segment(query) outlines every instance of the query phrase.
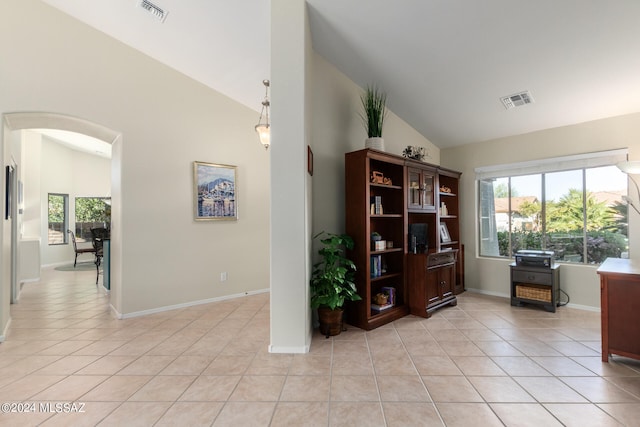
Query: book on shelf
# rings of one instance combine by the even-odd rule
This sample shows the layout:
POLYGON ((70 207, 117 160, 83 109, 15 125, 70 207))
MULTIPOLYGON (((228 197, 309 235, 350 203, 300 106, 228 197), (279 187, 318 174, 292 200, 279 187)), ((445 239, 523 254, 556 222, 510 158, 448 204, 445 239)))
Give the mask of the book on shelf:
POLYGON ((382 205, 381 196, 373 196, 370 198, 371 208, 371 214, 374 215, 381 215, 383 214, 383 210, 382 205))
POLYGON ((370 274, 372 278, 379 277, 383 274, 382 257, 381 255, 372 255, 370 260, 371 270, 370 274))
POLYGON ((386 310, 390 308, 394 307, 394 304, 389 303, 382 305, 380 305, 372 303, 371 306, 371 310, 378 312, 386 310))

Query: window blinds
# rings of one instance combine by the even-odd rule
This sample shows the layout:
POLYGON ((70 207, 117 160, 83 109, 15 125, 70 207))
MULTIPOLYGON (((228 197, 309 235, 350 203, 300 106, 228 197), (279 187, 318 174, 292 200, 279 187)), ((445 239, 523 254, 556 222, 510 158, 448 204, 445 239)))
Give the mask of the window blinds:
POLYGON ((619 162, 627 160, 628 148, 620 149, 551 158, 499 165, 479 167, 475 169, 476 179, 480 180, 512 176, 518 176, 589 168, 615 165, 619 162))

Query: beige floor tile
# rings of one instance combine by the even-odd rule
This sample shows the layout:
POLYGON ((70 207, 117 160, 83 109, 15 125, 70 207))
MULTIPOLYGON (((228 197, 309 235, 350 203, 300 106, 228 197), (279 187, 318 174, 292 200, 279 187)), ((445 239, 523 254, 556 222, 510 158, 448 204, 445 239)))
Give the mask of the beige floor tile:
POLYGON ((214 422, 212 427, 236 427, 240 426, 253 427, 265 427, 269 426, 276 406, 276 402, 227 402, 224 406, 220 413, 214 422))
POLYGON ((608 380, 616 385, 622 389, 634 395, 635 396, 640 398, 640 377, 610 377, 606 379, 608 380))
POLYGON ((551 374, 528 357, 496 356, 498 357, 492 357, 493 361, 499 366, 510 376, 551 376, 551 374))
POLYGON ((523 356, 525 355, 507 342, 502 340, 498 341, 482 341, 474 340, 474 344, 479 348, 480 348, 482 352, 488 356, 523 356))
POLYGON ((483 402, 482 398, 467 379, 463 376, 423 376, 422 378, 433 401, 436 402, 483 402))
POLYGON ((68 341, 63 341, 55 345, 45 348, 37 354, 50 355, 68 355, 77 351, 93 343, 93 341, 83 340, 72 340, 68 341))
POLYGON ((154 377, 128 399, 131 401, 176 401, 193 382, 197 376, 163 375, 154 376, 154 377))
POLYGON ((376 376, 381 401, 393 402, 430 402, 431 400, 427 391, 419 376, 415 375, 413 376, 376 376))
POLYGON ((154 426, 160 427, 179 426, 200 427, 211 426, 213 422, 223 406, 222 402, 177 402, 172 405, 154 426))
POLYGON ((436 403, 437 408, 447 427, 467 427, 471 426, 494 427, 501 427, 503 425, 499 418, 495 415, 488 404, 482 403, 436 403))
POLYGON ((585 368, 581 365, 568 357, 531 357, 531 359, 555 376, 596 376, 593 372, 585 368))
POLYGON ((152 377, 148 376, 112 376, 84 395, 78 400, 87 402, 94 401, 125 401, 146 384, 152 377))
POLYGON ((307 402, 320 401, 327 402, 329 399, 330 386, 331 382, 331 377, 327 376, 287 376, 279 400, 287 402, 307 402))
POLYGON ((115 356, 107 355, 86 366, 77 372, 80 375, 112 375, 118 372, 137 359, 135 356, 115 356))
POLYGON ((247 375, 287 375, 293 360, 293 355, 287 354, 268 354, 264 356, 256 356, 252 361, 245 373, 247 375))
POLYGON ((30 375, 21 378, 0 389, 0 402, 18 402, 27 400, 38 393, 63 380, 66 376, 52 375, 30 375))
POLYGON ((636 403, 609 403, 605 404, 598 404, 599 407, 622 424, 626 426, 632 426, 638 423, 640 419, 640 404, 636 403))
POLYGON ((274 427, 280 426, 295 427, 325 427, 328 425, 329 405, 327 402, 284 402, 280 401, 277 405, 270 425, 274 427))
POLYGON ((600 356, 590 357, 582 357, 571 357, 571 359, 598 375, 605 377, 622 376, 620 377, 636 376, 640 376, 640 373, 637 372, 625 365, 617 362, 610 358, 609 362, 602 362, 601 357, 600 356))
POLYGON ((310 355, 294 355, 294 357, 290 368, 289 375, 319 375, 323 376, 330 375, 331 371, 331 357, 323 355, 317 356, 309 354, 310 355))
POLYGON ((470 340, 462 332, 456 329, 430 329, 430 332, 434 339, 439 342, 460 341, 465 342, 470 340))
POLYGON ((596 403, 616 403, 635 402, 640 404, 640 400, 629 393, 625 391, 603 378, 597 377, 560 377, 561 380, 590 401, 596 403))
POLYGON ((168 365, 159 375, 200 375, 204 370, 210 364, 214 357, 202 356, 178 356, 175 360, 168 365))
POLYGON ((544 404, 545 408, 549 411, 564 425, 568 427, 619 427, 622 425, 608 414, 597 406, 593 404, 544 404))
POLYGON ((555 417, 540 404, 534 403, 493 403, 489 405, 502 421, 506 427, 561 427, 562 425, 555 417))
POLYGON ((245 375, 240 380, 234 391, 228 400, 231 401, 277 401, 282 391, 286 376, 251 376, 245 375))
POLYGON ((67 413, 63 412, 58 413, 49 418, 39 426, 48 427, 67 427, 71 426, 76 427, 92 427, 96 425, 121 404, 120 402, 87 402, 81 409, 82 412, 71 412, 67 413))
POLYGON ((337 376, 333 375, 331 383, 331 388, 330 401, 374 401, 378 402, 380 400, 377 389, 375 379, 373 376, 337 376))
POLYGON ((507 375, 499 366, 495 364, 491 358, 484 356, 474 356, 470 357, 460 356, 452 356, 452 360, 462 372, 465 376, 496 376, 507 375))
POLYGON ((553 341, 548 343, 550 347, 561 353, 566 356, 599 356, 601 351, 597 351, 578 342, 572 341, 553 341))
POLYGON ((403 350, 402 351, 383 353, 379 355, 373 355, 373 364, 376 375, 417 375, 416 369, 409 355, 403 350))
POLYGON ((535 399, 521 387, 511 378, 502 376, 496 377, 490 377, 485 376, 481 377, 467 377, 467 378, 483 398, 487 402, 511 403, 524 402, 535 402, 535 399))
POLYGON ((132 362, 116 373, 118 375, 156 375, 159 373, 175 359, 175 356, 145 356, 140 357, 132 362))
POLYGON ((253 359, 253 356, 217 356, 202 373, 202 375, 230 375, 235 376, 244 374, 250 365, 253 359))
POLYGON ((583 403, 587 400, 557 378, 553 377, 515 377, 514 380, 540 403, 583 403))
POLYGON ((41 375, 70 375, 80 370, 97 360, 101 356, 77 356, 71 355, 62 358, 34 372, 34 374, 41 375))
POLYGON ((77 375, 67 377, 34 396, 33 396, 32 400, 41 401, 75 401, 104 381, 108 378, 108 376, 90 375, 87 376, 77 375))
POLYGON ((355 426, 362 427, 381 427, 385 426, 385 422, 380 403, 366 402, 330 402, 329 427, 351 427, 355 426))
POLYGON ((97 425, 101 427, 106 427, 111 426, 118 427, 122 426, 133 427, 144 427, 152 425, 159 420, 171 405, 169 402, 125 402, 115 410, 97 425))
POLYGON ((441 418, 437 412, 433 403, 409 402, 383 402, 383 409, 387 427, 418 427, 441 426, 443 425, 441 418))
POLYGON ((229 397, 242 377, 238 376, 199 376, 183 394, 179 400, 184 401, 202 402, 203 401, 227 401, 229 397))
POLYGON ((412 359, 415 366, 420 375, 462 375, 462 373, 458 367, 453 361, 452 359, 447 356, 412 356, 412 359))
POLYGON ((104 340, 100 341, 97 341, 89 345, 84 347, 73 353, 75 355, 96 355, 101 356, 106 355, 110 353, 120 347, 126 344, 126 341, 113 341, 104 340))
POLYGON ((373 364, 367 352, 364 356, 348 355, 343 354, 333 357, 331 374, 335 375, 373 375, 374 373, 373 364))
POLYGON ((468 341, 441 341, 439 344, 446 353, 450 356, 484 356, 484 353, 480 349, 474 342, 468 341))

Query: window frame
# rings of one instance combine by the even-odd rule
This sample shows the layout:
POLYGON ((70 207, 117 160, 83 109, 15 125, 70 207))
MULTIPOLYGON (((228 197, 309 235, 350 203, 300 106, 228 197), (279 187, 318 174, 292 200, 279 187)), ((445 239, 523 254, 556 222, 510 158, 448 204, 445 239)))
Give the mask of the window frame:
POLYGON ((69 240, 67 231, 69 228, 69 194, 61 193, 49 192, 47 198, 47 232, 48 236, 47 240, 48 246, 52 246, 69 245, 69 240), (51 227, 50 214, 50 205, 52 196, 63 197, 63 209, 62 236, 62 242, 54 242, 52 243, 49 237, 49 231, 53 229, 51 227))

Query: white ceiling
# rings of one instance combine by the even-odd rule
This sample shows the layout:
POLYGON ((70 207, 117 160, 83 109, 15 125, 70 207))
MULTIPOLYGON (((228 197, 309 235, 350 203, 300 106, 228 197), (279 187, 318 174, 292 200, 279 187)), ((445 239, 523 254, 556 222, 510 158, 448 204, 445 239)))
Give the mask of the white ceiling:
MULTIPOLYGON (((314 49, 359 85, 376 84, 388 93, 388 106, 433 143, 443 148, 640 111, 640 0, 308 0, 314 49), (499 98, 529 89, 536 103, 509 110, 503 107, 499 98)), ((136 6, 139 0, 42 0, 257 111, 264 94, 263 79, 269 77, 270 2, 266 0, 151 0, 169 13, 163 24, 136 6)))

